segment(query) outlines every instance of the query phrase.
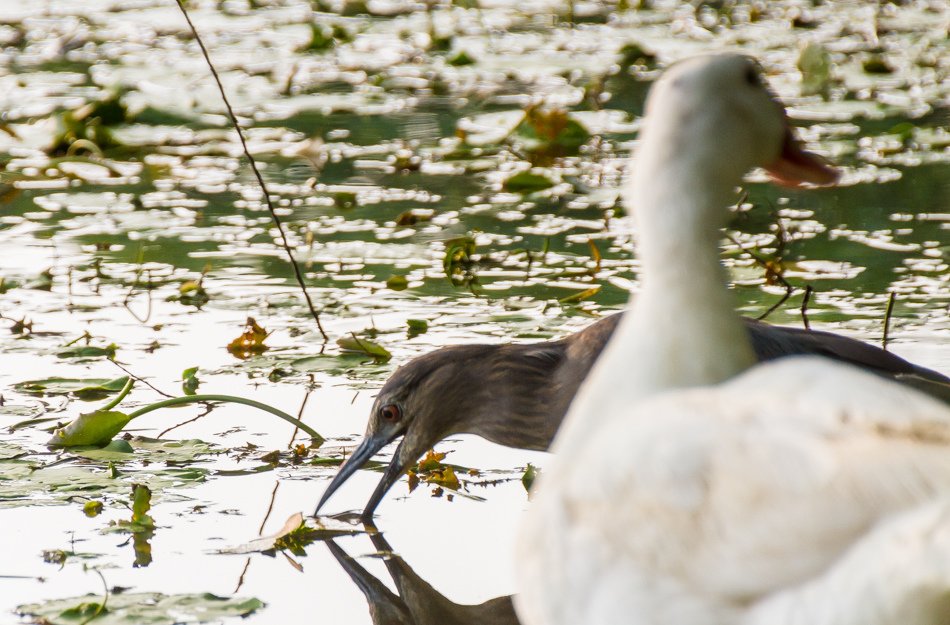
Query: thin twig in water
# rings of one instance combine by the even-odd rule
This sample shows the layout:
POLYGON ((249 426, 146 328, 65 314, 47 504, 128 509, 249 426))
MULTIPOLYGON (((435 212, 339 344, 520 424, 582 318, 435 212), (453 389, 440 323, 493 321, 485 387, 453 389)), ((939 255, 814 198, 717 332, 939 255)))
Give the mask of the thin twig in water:
POLYGON ((810 325, 807 314, 808 306, 813 289, 810 285, 806 285, 802 303, 800 309, 803 325, 806 330, 810 330, 810 325))
POLYGON ((169 427, 158 434, 156 438, 161 439, 166 434, 173 430, 196 421, 206 416, 211 413, 214 407, 213 404, 208 403, 204 403, 205 410, 200 414, 192 418, 169 427))
POLYGON ((251 559, 252 558, 248 557, 245 562, 244 568, 242 570, 235 588, 232 594, 236 594, 243 586, 245 576, 248 570, 251 563, 251 559))
POLYGON ((144 324, 148 322, 152 313, 152 307, 151 270, 147 271, 148 279, 148 284, 145 289, 147 296, 147 309, 144 317, 139 316, 131 307, 130 302, 137 288, 140 284, 139 281, 143 272, 143 268, 139 268, 136 274, 133 282, 122 303, 123 307, 138 321, 144 324))
MULTIPOLYGON (((313 379, 311 374, 311 385, 308 387, 304 396, 297 414, 297 418, 302 421, 303 417, 303 413, 313 386, 313 379)), ((288 444, 288 449, 292 448, 299 430, 299 428, 295 426, 290 440, 288 444)))
POLYGON ((263 535, 264 528, 273 510, 274 505, 276 498, 276 494, 278 490, 280 485, 280 481, 276 481, 270 497, 269 504, 264 517, 260 525, 258 535, 261 536, 263 535))
POLYGON ((889 339, 889 328, 895 301, 895 292, 892 291, 890 294, 885 314, 883 331, 882 342, 882 347, 886 352, 889 339))
POLYGON ((763 313, 756 318, 756 319, 760 321, 764 320, 780 307, 790 298, 793 293, 793 289, 788 285, 785 292, 781 298, 774 304, 763 313))
POLYGON ((174 396, 162 391, 143 378, 140 377, 134 374, 128 369, 113 359, 108 359, 131 378, 138 382, 140 382, 159 394, 167 398, 170 398, 174 396))
POLYGON ((784 277, 780 272, 775 271, 768 261, 753 252, 744 246, 734 237, 730 234, 726 232, 726 237, 742 251, 748 254, 754 261, 766 271, 766 279, 777 282, 786 289, 782 297, 774 304, 757 318, 757 320, 764 320, 787 301, 794 292, 794 288, 784 277))
POLYGON ((235 114, 228 99, 222 83, 205 46, 188 14, 182 0, 175 0, 196 40, 217 85, 229 117, 238 136, 244 153, 263 193, 264 201, 281 239, 281 243, 287 255, 310 312, 316 323, 319 331, 325 342, 330 339, 323 327, 318 313, 315 308, 308 291, 301 271, 295 259, 283 226, 275 210, 265 183, 256 163, 247 146, 245 138, 235 114))

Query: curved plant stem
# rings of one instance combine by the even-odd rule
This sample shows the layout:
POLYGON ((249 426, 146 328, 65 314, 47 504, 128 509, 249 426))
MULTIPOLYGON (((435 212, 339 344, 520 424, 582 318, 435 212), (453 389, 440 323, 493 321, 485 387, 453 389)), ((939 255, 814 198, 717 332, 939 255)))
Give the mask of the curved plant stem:
POLYGON ((307 433, 316 441, 321 442, 325 439, 312 428, 294 417, 276 408, 254 400, 228 395, 206 394, 198 394, 167 399, 150 404, 127 414, 132 419, 162 408, 190 403, 209 402, 215 401, 241 404, 253 407, 275 415, 307 433))
POLYGON ((99 409, 99 411, 106 412, 111 410, 119 404, 131 390, 135 382, 134 378, 130 376, 124 386, 113 400, 99 409))

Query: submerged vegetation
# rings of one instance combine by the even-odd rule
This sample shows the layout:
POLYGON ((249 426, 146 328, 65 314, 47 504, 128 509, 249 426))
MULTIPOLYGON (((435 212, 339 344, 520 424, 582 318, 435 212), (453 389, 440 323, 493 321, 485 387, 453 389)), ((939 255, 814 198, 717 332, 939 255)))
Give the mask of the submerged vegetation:
MULTIPOLYGON (((315 541, 364 534, 348 517, 317 522, 301 518, 362 431, 375 388, 404 360, 447 342, 536 340, 559 335, 623 304, 637 277, 619 193, 623 166, 634 145, 646 89, 661 69, 682 56, 709 49, 739 48, 757 57, 804 139, 843 166, 840 188, 807 193, 773 189, 753 175, 737 199, 724 250, 743 312, 787 324, 812 323, 879 341, 887 321, 890 349, 920 349, 925 364, 950 371, 946 238, 950 169, 950 4, 941 0, 888 3, 723 1, 561 2, 350 0, 191 0, 184 3, 210 54, 268 191, 262 192, 189 26, 173 0, 99 0, 92 2, 5 0, 0 7, 0 330, 0 514, 6 533, 0 576, 0 613, 48 623, 200 622, 243 617, 268 623, 300 614, 317 586, 326 614, 367 623, 366 606, 335 586, 326 566, 348 579, 315 541), (287 259, 290 249, 322 325, 318 327, 287 259)), ((383 507, 380 527, 411 527, 409 544, 446 551, 472 548, 475 565, 439 578, 462 596, 479 573, 506 584, 479 559, 525 499, 539 468, 527 452, 505 458, 463 440, 432 452, 409 471, 402 516, 383 507), (433 521, 432 506, 464 514, 433 521)))

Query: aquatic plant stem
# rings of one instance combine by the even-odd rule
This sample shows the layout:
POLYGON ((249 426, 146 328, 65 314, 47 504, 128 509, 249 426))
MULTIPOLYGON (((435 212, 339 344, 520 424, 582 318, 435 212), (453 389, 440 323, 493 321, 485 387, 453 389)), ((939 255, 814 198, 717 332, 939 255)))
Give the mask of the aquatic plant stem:
POLYGON ((882 340, 882 349, 887 350, 889 339, 889 329, 895 301, 895 292, 891 290, 889 297, 885 314, 884 320, 882 340))
POLYGON ((310 312, 325 343, 330 340, 323 327, 319 316, 310 297, 301 271, 295 259, 284 229, 272 203, 265 183, 257 165, 247 146, 245 138, 225 91, 222 83, 205 46, 187 12, 182 0, 175 0, 182 13, 197 42, 216 83, 233 126, 238 136, 245 155, 262 190, 264 200, 274 224, 279 233, 282 245, 287 255, 310 312))
POLYGON ((182 396, 163 400, 150 404, 128 414, 129 418, 133 419, 153 411, 167 407, 190 403, 211 402, 215 401, 247 405, 272 414, 284 420, 310 435, 316 441, 321 442, 325 440, 321 435, 312 428, 294 417, 278 409, 263 403, 250 399, 228 395, 208 394, 196 394, 198 395, 182 396))
POLYGON ((131 390, 135 382, 134 378, 130 376, 126 383, 115 398, 107 404, 99 409, 99 411, 104 412, 110 411, 120 403, 131 390))

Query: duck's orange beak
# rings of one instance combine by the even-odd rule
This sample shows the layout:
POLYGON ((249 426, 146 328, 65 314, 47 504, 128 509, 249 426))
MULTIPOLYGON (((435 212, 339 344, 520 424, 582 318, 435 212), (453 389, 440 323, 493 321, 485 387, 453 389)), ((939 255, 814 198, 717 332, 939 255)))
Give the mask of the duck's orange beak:
POLYGON ((791 128, 787 126, 781 154, 777 160, 764 168, 774 182, 780 185, 790 187, 796 187, 807 183, 818 186, 826 186, 835 183, 839 177, 839 172, 821 157, 803 149, 801 143, 794 134, 791 128))

